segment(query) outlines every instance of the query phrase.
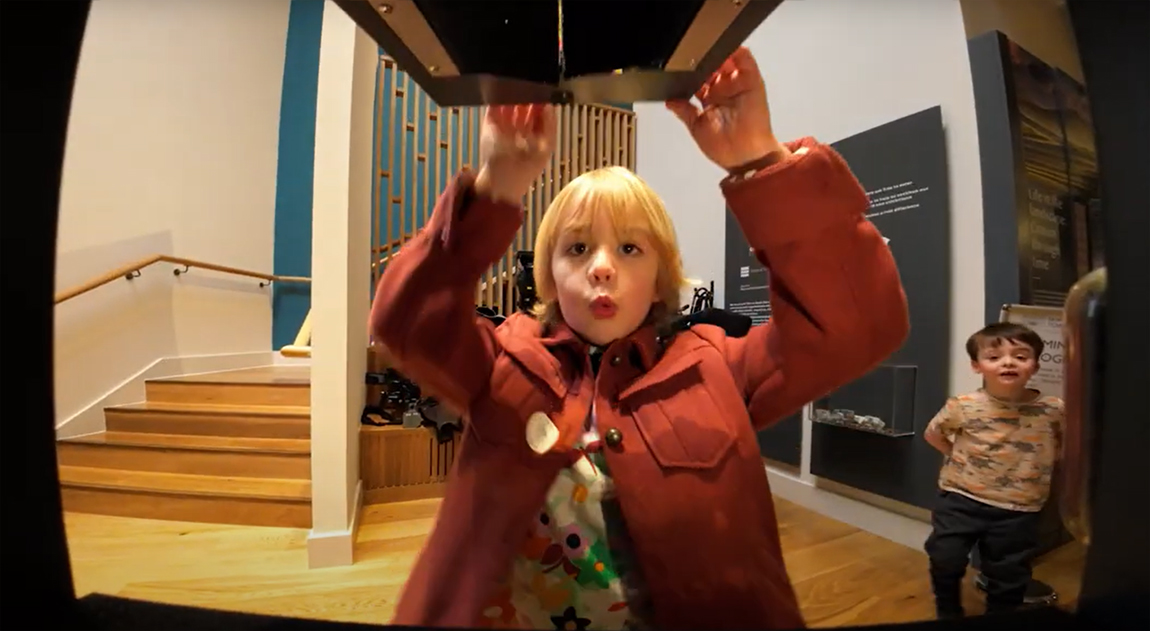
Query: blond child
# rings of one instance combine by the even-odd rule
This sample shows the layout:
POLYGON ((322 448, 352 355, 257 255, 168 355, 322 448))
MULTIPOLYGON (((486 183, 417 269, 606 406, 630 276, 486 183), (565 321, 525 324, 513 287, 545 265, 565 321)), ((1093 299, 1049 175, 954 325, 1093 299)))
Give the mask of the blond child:
POLYGON ((772 133, 763 79, 749 51, 742 47, 701 87, 693 101, 667 102, 706 156, 730 173, 720 186, 756 255, 771 270, 773 318, 738 339, 709 324, 677 332, 671 326, 685 278, 671 220, 658 196, 631 172, 614 166, 580 175, 556 196, 538 229, 534 269, 539 306, 535 313, 515 313, 498 327, 474 315, 474 288, 479 278, 509 247, 522 220, 521 200, 550 159, 556 127, 550 106, 489 106, 482 130, 482 166, 477 174, 460 173, 444 192, 427 225, 390 264, 380 281, 371 316, 373 331, 409 377, 466 413, 465 433, 435 526, 398 602, 395 623, 403 625, 565 629, 796 628, 804 624, 783 561, 773 503, 755 432, 878 364, 901 344, 908 330, 906 303, 893 259, 875 228, 865 219, 866 196, 839 155, 810 138, 783 144, 772 133))

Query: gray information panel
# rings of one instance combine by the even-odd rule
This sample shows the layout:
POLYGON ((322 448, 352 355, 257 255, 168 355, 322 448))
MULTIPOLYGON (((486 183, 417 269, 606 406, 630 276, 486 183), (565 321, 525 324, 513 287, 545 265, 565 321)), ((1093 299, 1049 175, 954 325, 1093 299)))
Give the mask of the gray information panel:
MULTIPOLYGON (((904 345, 872 372, 813 403, 812 427, 811 472, 819 476, 917 506, 929 506, 936 485, 940 456, 918 436, 948 397, 950 314, 950 218, 946 153, 941 108, 933 107, 836 142, 833 147, 843 156, 869 196, 868 217, 886 239, 898 266, 909 305, 911 331, 904 345)), ((770 276, 755 258, 729 211, 726 237, 725 308, 750 316, 757 325, 770 319, 770 276)), ((801 421, 797 414, 759 433, 761 451, 768 457, 797 465, 800 453, 801 421)))
POLYGON ((871 199, 867 217, 886 239, 897 265, 907 298, 911 327, 905 344, 874 370, 823 399, 832 409, 852 411, 856 418, 877 418, 885 424, 881 431, 817 422, 812 427, 811 470, 812 474, 913 505, 930 507, 936 491, 941 456, 921 438, 922 431, 949 396, 951 284, 950 255, 950 216, 945 138, 941 108, 935 106, 834 143, 871 199))
MULTIPOLYGON (((744 237, 734 216, 728 208, 726 215, 726 256, 724 276, 725 284, 725 309, 751 318, 753 326, 766 323, 770 316, 769 285, 769 272, 757 259, 744 237)), ((759 433, 760 452, 766 458, 796 467, 801 466, 802 421, 801 412, 796 412, 759 433)))

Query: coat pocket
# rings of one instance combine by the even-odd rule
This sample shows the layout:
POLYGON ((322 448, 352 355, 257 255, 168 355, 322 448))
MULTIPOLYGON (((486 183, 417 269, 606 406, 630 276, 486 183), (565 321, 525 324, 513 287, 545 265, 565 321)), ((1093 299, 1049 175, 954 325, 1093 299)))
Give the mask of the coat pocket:
POLYGON ((539 412, 549 414, 555 409, 556 399, 550 389, 527 371, 511 357, 505 354, 498 357, 494 364, 490 384, 490 395, 479 402, 471 411, 470 422, 478 439, 484 443, 496 445, 512 445, 526 447, 526 420, 532 413, 539 412))
POLYGON ((633 412, 635 422, 649 450, 662 468, 707 469, 717 466, 731 449, 737 436, 732 426, 733 420, 725 416, 707 385, 700 379, 675 379, 676 384, 668 384, 667 391, 674 392, 670 396, 655 398, 637 407, 633 412))

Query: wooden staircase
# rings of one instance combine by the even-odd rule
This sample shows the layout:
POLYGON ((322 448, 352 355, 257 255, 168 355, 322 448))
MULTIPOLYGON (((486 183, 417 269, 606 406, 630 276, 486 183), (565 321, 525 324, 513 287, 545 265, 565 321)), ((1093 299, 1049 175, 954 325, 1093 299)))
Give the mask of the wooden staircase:
POLYGON ((146 381, 146 402, 105 408, 107 432, 58 441, 58 456, 64 511, 180 521, 305 528, 311 526, 310 415, 310 374, 307 366, 272 366, 146 381))

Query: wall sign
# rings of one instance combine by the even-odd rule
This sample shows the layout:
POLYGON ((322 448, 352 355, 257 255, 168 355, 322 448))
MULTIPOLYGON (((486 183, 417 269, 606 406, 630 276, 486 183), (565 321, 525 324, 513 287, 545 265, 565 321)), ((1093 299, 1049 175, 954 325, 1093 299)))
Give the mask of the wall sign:
POLYGON ((769 285, 769 272, 756 258, 732 212, 727 207, 726 218, 726 256, 724 277, 725 281, 725 309, 752 318, 752 325, 764 324, 770 318, 769 285))

